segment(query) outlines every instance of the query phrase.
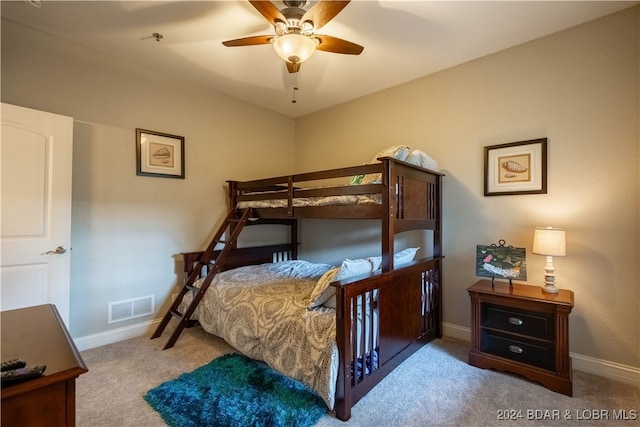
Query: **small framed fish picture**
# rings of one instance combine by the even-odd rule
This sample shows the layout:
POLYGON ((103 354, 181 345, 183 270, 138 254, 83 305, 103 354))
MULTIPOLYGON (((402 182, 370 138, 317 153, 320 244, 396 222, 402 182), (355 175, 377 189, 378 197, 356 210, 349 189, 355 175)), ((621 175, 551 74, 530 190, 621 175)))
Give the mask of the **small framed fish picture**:
POLYGON ((527 280, 526 257, 526 252, 525 248, 516 248, 512 246, 504 246, 504 240, 500 240, 499 245, 477 245, 476 260, 476 276, 498 278, 503 278, 511 280, 527 280))
POLYGON ((547 194, 547 138, 537 139, 484 147, 484 196, 529 194, 547 194))
POLYGON ((137 175, 184 179, 185 177, 185 155, 184 153, 185 137, 141 129, 136 129, 136 146, 137 168, 137 175))

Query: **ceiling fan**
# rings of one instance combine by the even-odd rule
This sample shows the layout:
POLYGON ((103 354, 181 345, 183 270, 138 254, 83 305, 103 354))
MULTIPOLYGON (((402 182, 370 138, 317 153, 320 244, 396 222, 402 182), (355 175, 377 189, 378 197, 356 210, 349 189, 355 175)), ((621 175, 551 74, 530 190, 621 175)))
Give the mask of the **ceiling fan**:
POLYGON ((261 0, 248 0, 275 28, 275 35, 261 35, 225 41, 223 45, 230 47, 271 44, 278 55, 285 60, 289 73, 299 72, 301 63, 308 59, 315 50, 319 50, 334 53, 357 55, 363 51, 363 46, 332 36, 316 34, 314 33, 336 16, 350 1, 320 0, 308 10, 301 9, 308 1, 283 0, 286 8, 279 10, 271 1, 261 0))

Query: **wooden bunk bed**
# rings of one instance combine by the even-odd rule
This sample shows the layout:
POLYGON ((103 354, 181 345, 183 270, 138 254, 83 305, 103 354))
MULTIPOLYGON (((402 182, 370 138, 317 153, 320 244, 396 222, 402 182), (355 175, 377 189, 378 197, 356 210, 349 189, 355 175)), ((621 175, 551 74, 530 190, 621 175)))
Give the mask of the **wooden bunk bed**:
POLYGON ((396 367, 428 341, 442 336, 441 320, 442 254, 442 174, 391 158, 379 158, 380 163, 248 181, 228 181, 230 209, 229 214, 205 251, 183 253, 186 282, 182 292, 164 317, 152 338, 160 337, 171 318, 179 318, 179 324, 165 348, 173 346, 183 328, 187 326, 199 302, 216 274, 238 267, 272 262, 284 259, 297 259, 298 218, 377 219, 381 224, 381 270, 331 283, 335 290, 335 341, 337 345, 338 363, 334 410, 338 419, 350 419, 352 406, 396 367), (408 230, 432 230, 432 257, 417 260, 398 268, 394 265, 394 235, 408 230), (237 239, 244 225, 283 224, 290 227, 289 243, 256 247, 238 247, 237 239), (361 175, 373 177, 379 174, 379 182, 355 185, 344 185, 352 176, 361 175), (183 295, 189 293, 195 294, 186 310, 178 311, 183 295))

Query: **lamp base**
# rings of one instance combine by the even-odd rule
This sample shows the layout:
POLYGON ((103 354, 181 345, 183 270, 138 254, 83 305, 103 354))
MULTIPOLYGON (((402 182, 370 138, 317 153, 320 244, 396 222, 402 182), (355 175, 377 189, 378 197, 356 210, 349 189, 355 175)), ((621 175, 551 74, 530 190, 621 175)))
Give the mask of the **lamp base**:
POLYGON ((559 290, 555 286, 555 269, 553 265, 553 261, 552 256, 547 256, 547 262, 545 268, 544 281, 545 285, 541 290, 546 293, 555 294, 559 293, 559 290))

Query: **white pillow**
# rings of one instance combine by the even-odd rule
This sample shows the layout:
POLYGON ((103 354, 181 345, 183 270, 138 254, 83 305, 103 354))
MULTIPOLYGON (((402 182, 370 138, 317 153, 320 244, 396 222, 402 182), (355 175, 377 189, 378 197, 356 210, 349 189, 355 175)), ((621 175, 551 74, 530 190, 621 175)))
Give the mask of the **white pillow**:
POLYGON ((417 252, 421 247, 416 247, 414 248, 408 248, 394 254, 394 267, 400 267, 409 263, 413 261, 417 252))
POLYGON ((370 272, 375 271, 371 262, 367 259, 357 259, 353 260, 349 259, 345 259, 342 264, 339 273, 334 280, 343 280, 353 276, 365 274, 370 272))
MULTIPOLYGON (((414 260, 416 254, 420 247, 416 247, 414 248, 408 248, 398 252, 394 253, 394 268, 402 267, 402 266, 407 264, 414 260)), ((381 269, 382 257, 369 257, 368 260, 375 266, 375 270, 381 269)))
POLYGON ((324 307, 331 308, 335 309, 337 305, 336 299, 336 295, 335 294, 329 298, 323 305, 324 307))
POLYGON ((420 150, 416 149, 411 152, 405 160, 406 162, 422 168, 431 170, 436 171, 438 167, 437 161, 435 160, 426 153, 420 150))
POLYGON ((335 295, 335 288, 329 285, 334 281, 336 276, 340 271, 341 267, 336 267, 327 271, 321 276, 311 293, 308 308, 312 309, 321 305, 327 301, 331 296, 335 295))
POLYGON ((373 271, 378 270, 381 268, 382 258, 381 256, 376 256, 378 257, 369 257, 367 258, 372 265, 372 268, 375 270, 373 271))
POLYGON ((335 288, 329 285, 332 282, 346 279, 350 277, 369 273, 378 269, 367 259, 345 259, 340 267, 334 268, 326 272, 317 282, 310 296, 310 301, 307 308, 312 309, 324 304, 332 297, 335 305, 335 288))
MULTIPOLYGON (((386 157, 391 157, 398 160, 403 161, 408 157, 410 149, 407 145, 396 145, 384 149, 376 153, 373 157, 368 164, 381 163, 377 158, 386 157)), ((363 179, 355 179, 360 176, 355 176, 351 183, 355 183, 354 181, 360 181, 356 183, 364 184, 369 184, 374 183, 381 182, 382 176, 379 172, 375 174, 368 174, 361 178, 363 179)))
MULTIPOLYGON (((350 260, 352 259, 345 259, 340 268, 335 268, 328 271, 321 277, 312 292, 310 302, 308 308, 311 309, 322 305, 329 308, 336 308, 335 288, 329 285, 331 282, 345 279, 354 276, 376 271, 381 268, 382 257, 367 257, 369 258, 350 260)), ((397 268, 409 263, 414 259, 419 247, 405 249, 394 254, 394 267, 397 268)))

